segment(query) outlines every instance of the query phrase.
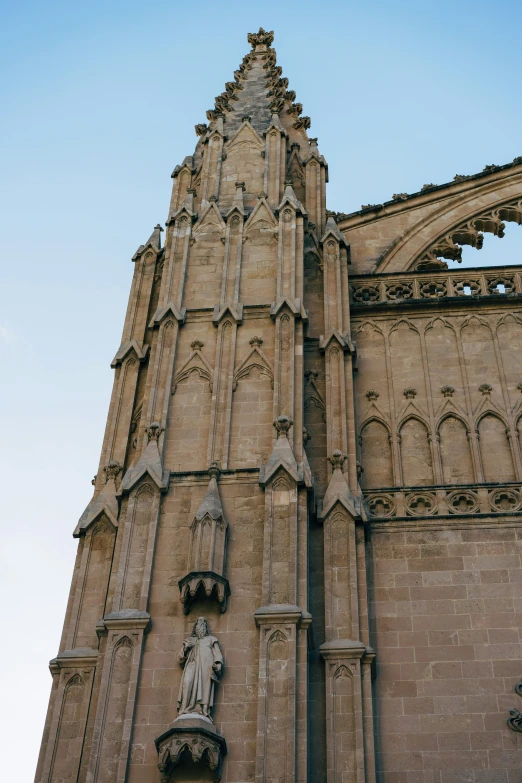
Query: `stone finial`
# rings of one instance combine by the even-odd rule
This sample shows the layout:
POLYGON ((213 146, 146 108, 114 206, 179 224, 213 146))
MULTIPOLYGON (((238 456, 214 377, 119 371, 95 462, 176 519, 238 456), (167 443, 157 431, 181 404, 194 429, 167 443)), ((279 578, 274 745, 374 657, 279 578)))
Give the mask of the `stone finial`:
POLYGON ((251 122, 252 118, 251 115, 243 115, 241 119, 242 123, 251 122))
POLYGON ((211 478, 217 479, 219 476, 220 472, 217 461, 213 461, 215 462, 212 462, 208 470, 208 472, 211 478))
POLYGON ((346 457, 340 450, 335 450, 329 458, 334 470, 338 469, 342 470, 346 457))
POLYGON ((415 398, 416 394, 417 394, 416 389, 412 388, 413 387, 409 387, 405 389, 404 390, 404 395, 407 399, 411 399, 415 398))
POLYGON ((258 33, 249 33, 247 37, 248 42, 252 47, 255 52, 258 46, 266 47, 270 47, 274 39, 274 31, 266 31, 260 26, 258 33))
POLYGON ((259 346, 263 343, 263 339, 257 336, 253 336, 249 341, 250 345, 255 346, 259 346))
POLYGON ((370 390, 366 392, 366 396, 369 401, 374 401, 379 398, 379 393, 374 390, 370 390))
POLYGON ((235 188, 238 189, 239 189, 244 192, 246 190, 245 183, 244 181, 239 181, 235 183, 235 188))
POLYGON ((479 391, 484 395, 488 395, 490 394, 492 390, 492 386, 489 384, 485 383, 481 385, 480 384, 479 391))
POLYGON ((445 397, 452 397, 453 394, 455 390, 454 389, 451 385, 446 385, 442 387, 441 386, 441 391, 445 397))
POLYGON ((293 421, 289 417, 285 415, 280 415, 277 419, 273 424, 276 429, 278 434, 277 438, 283 437, 287 438, 288 431, 293 424, 293 421))
POLYGON ((154 441, 158 441, 160 436, 164 429, 158 422, 153 422, 150 426, 146 428, 146 432, 148 437, 148 442, 154 441))
POLYGON ((304 374, 306 379, 311 379, 316 380, 319 374, 317 370, 306 370, 304 374))
POLYGON ((311 440, 312 437, 305 427, 304 429, 303 427, 303 442, 305 446, 306 446, 309 440, 311 440))
POLYGON ((105 481, 107 482, 112 479, 112 480, 116 480, 117 477, 122 470, 122 465, 117 461, 112 461, 103 469, 105 474, 105 481))
POLYGON ((208 125, 204 123, 200 123, 195 125, 195 131, 197 136, 199 137, 203 136, 207 133, 208 129, 208 125))
POLYGON ((393 194, 392 199, 394 201, 403 201, 408 199, 409 195, 410 194, 404 193, 400 193, 398 194, 393 194))
POLYGON ((199 340, 194 340, 191 344, 191 348, 195 351, 203 349, 204 343, 199 340))
POLYGON ((262 191, 258 193, 257 197, 259 200, 268 198, 268 194, 266 192, 262 191))

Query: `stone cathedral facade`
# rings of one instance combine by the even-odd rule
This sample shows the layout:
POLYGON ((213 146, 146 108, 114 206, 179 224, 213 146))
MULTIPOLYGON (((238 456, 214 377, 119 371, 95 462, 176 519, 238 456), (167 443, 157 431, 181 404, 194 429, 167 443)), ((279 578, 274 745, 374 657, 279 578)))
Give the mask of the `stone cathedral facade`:
POLYGON ((451 270, 444 259, 459 261, 463 244, 480 248, 485 231, 502 238, 506 221, 522 224, 522 158, 379 204, 348 215, 326 211, 327 164, 272 49, 273 33, 249 34, 251 49, 197 131, 196 151, 175 168, 168 219, 133 256, 134 274, 121 344, 114 358, 115 381, 93 497, 74 531, 79 545, 61 643, 50 665, 53 685, 35 783, 162 783, 211 780, 226 783, 500 783, 522 782, 522 491, 522 266, 451 270))

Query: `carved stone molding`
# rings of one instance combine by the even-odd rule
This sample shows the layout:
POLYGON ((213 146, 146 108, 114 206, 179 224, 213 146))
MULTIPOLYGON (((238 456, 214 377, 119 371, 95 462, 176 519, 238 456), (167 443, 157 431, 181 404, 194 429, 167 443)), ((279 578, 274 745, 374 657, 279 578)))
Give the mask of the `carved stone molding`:
POLYGON ((430 278, 420 274, 420 269, 411 272, 403 279, 397 281, 394 276, 374 276, 371 283, 353 277, 350 289, 352 302, 355 307, 378 305, 382 303, 402 305, 411 304, 419 300, 436 302, 442 299, 459 298, 461 305, 467 298, 470 303, 476 304, 477 297, 492 297, 499 298, 520 295, 522 291, 522 269, 514 266, 496 273, 475 271, 471 275, 447 270, 438 268, 431 270, 430 278))
POLYGON ((522 513, 522 493, 518 487, 510 485, 492 490, 475 486, 449 487, 425 490, 368 490, 364 492, 364 501, 371 519, 388 519, 396 516, 405 517, 461 516, 482 514, 486 515, 495 514, 522 513))
POLYGON ((459 262, 462 262, 462 245, 468 245, 478 249, 482 249, 484 238, 484 233, 490 233, 499 238, 504 237, 505 222, 513 222, 522 225, 522 199, 518 199, 488 211, 462 223, 451 229, 447 234, 440 238, 427 250, 423 252, 416 264, 416 268, 442 258, 459 262))
POLYGON ((160 772, 162 783, 168 783, 175 768, 182 764, 184 751, 188 751, 194 763, 199 763, 208 767, 213 774, 213 780, 217 783, 221 780, 223 758, 227 753, 227 747, 225 738, 218 734, 212 722, 202 716, 182 716, 176 720, 166 732, 155 739, 155 743, 158 755, 158 768, 160 772))
POLYGON ((208 471, 210 478, 206 494, 196 513, 191 526, 191 537, 188 557, 187 574, 179 580, 180 598, 186 615, 189 611, 191 605, 201 588, 204 596, 208 599, 215 598, 218 602, 221 612, 225 612, 230 591, 229 583, 224 574, 226 562, 226 554, 228 527, 221 503, 217 481, 219 474, 217 464, 213 462, 208 471))
POLYGON ((180 597, 183 604, 184 615, 189 613, 190 607, 201 587, 207 598, 211 598, 214 593, 220 607, 220 612, 225 613, 227 606, 227 600, 230 594, 230 590, 229 581, 223 576, 212 571, 192 571, 182 578, 178 583, 180 591, 180 597))

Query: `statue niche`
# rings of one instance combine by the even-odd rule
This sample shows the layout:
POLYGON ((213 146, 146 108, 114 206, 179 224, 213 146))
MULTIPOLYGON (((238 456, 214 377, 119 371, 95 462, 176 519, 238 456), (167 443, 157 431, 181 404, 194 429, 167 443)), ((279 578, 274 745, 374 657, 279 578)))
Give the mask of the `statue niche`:
POLYGON ((162 783, 170 781, 173 770, 187 761, 203 764, 210 768, 214 782, 221 779, 222 761, 227 752, 226 741, 216 730, 212 718, 215 686, 222 676, 224 661, 217 638, 211 635, 205 617, 199 617, 194 624, 191 635, 184 639, 177 661, 184 667, 178 695, 178 716, 169 729, 155 740, 158 756, 158 765, 161 775, 162 783))
POLYGON ((227 526, 220 499, 217 483, 219 471, 214 462, 209 470, 210 480, 206 494, 195 516, 191 526, 191 535, 188 559, 188 573, 179 581, 180 595, 185 615, 189 613, 190 607, 198 593, 208 598, 215 596, 219 604, 222 613, 226 611, 227 601, 230 591, 229 582, 224 576, 226 560, 227 526))
POLYGON ((223 658, 217 638, 210 635, 206 621, 204 617, 199 617, 194 625, 192 634, 184 640, 178 658, 179 663, 183 665, 184 669, 178 696, 178 716, 195 714, 201 715, 212 720, 211 713, 214 701, 215 684, 219 681, 223 668, 223 658))

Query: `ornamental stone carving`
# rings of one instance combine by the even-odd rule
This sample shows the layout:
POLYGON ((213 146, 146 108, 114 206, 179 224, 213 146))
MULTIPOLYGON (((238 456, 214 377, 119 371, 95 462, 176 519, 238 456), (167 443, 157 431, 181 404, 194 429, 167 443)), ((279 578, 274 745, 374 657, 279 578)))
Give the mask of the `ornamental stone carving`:
POLYGON ((184 668, 178 695, 178 716, 186 714, 202 716, 212 720, 211 714, 214 702, 215 685, 220 680, 223 669, 224 661, 217 638, 209 634, 208 626, 205 617, 199 617, 194 624, 192 634, 183 641, 178 657, 179 662, 184 668))
POLYGON ((188 573, 178 582, 185 615, 189 612, 192 603, 197 595, 209 599, 213 597, 217 599, 221 612, 225 612, 230 591, 229 582, 225 577, 226 551, 228 528, 221 503, 217 482, 219 471, 214 462, 209 470, 210 479, 206 494, 195 516, 191 526, 191 537, 188 560, 188 573))
POLYGON ((215 783, 221 780, 222 761, 227 752, 226 741, 217 731, 212 720, 212 711, 214 703, 215 686, 219 681, 223 672, 224 660, 217 638, 210 634, 205 617, 199 617, 194 624, 191 634, 183 642, 177 661, 184 667, 178 694, 178 716, 169 729, 155 740, 158 756, 158 768, 161 774, 162 783, 166 783, 171 780, 172 770, 183 763, 188 753, 194 763, 206 764, 212 772, 215 783))
POLYGON ((274 39, 274 31, 266 31, 260 26, 258 33, 249 33, 247 37, 248 43, 250 43, 254 50, 259 46, 269 47, 272 43, 274 39))

